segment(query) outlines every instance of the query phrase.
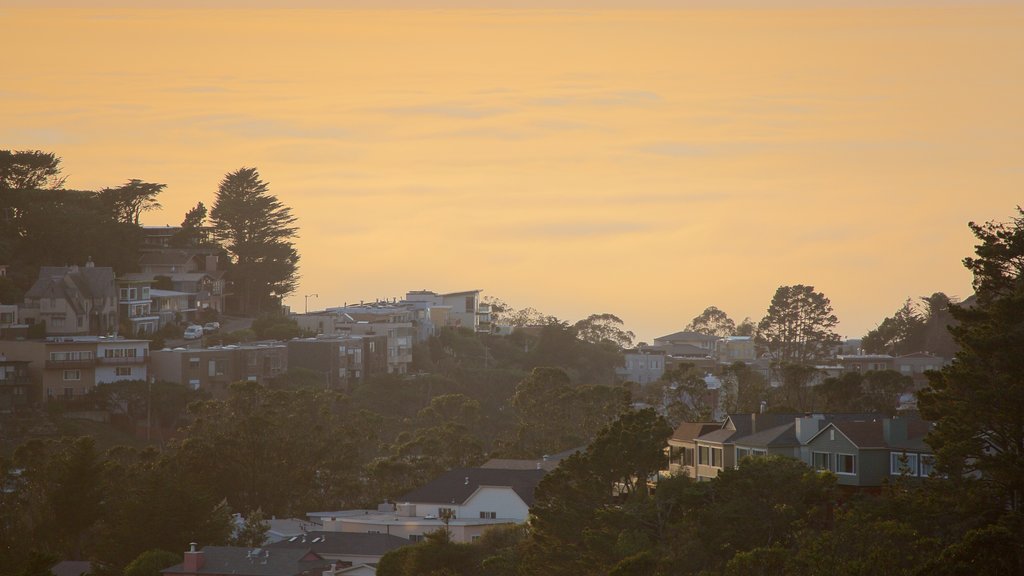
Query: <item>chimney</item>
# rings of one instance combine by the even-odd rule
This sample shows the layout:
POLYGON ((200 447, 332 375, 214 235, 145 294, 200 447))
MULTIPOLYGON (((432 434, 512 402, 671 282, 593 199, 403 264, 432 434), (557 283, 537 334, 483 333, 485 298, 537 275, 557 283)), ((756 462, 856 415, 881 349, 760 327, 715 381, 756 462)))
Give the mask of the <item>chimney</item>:
POLYGON ((196 573, 204 566, 205 562, 204 554, 201 550, 197 551, 197 543, 193 542, 190 545, 190 550, 184 553, 183 571, 190 573, 196 573))
POLYGON ((906 419, 896 417, 892 418, 887 418, 883 420, 883 430, 884 438, 887 443, 892 443, 905 442, 908 436, 906 419))
POLYGON ((824 420, 810 416, 803 416, 795 419, 795 432, 797 439, 801 445, 806 444, 820 429, 821 424, 824 420))

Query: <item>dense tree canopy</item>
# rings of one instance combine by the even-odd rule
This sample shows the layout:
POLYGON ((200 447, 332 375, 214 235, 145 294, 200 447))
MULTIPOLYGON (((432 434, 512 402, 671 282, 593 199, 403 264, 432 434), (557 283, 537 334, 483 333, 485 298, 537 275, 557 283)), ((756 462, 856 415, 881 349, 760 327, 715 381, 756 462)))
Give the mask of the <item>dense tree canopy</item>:
POLYGON ((1019 512, 1024 506, 1024 356, 1024 279, 1021 272, 1024 259, 1024 213, 1006 223, 969 224, 979 242, 975 248, 976 257, 966 258, 964 262, 974 275, 975 299, 973 303, 949 308, 959 325, 951 330, 961 349, 954 361, 940 372, 930 373, 930 388, 921 393, 920 403, 923 414, 937 423, 928 441, 936 448, 940 468, 952 475, 979 472, 983 481, 997 486, 1012 509, 1019 512))
POLYGON ((699 315, 693 318, 690 323, 686 326, 686 330, 714 336, 724 337, 734 335, 736 331, 736 324, 726 313, 714 306, 709 306, 699 315))
POLYGON ((214 236, 223 246, 233 261, 232 278, 238 298, 237 305, 240 312, 253 315, 278 309, 282 298, 295 290, 298 279, 297 273, 299 257, 292 240, 297 233, 296 218, 291 214, 291 210, 270 193, 268 184, 261 180, 256 168, 242 168, 226 175, 221 181, 210 216, 214 236))
POLYGON ((814 291, 813 285, 779 286, 772 300, 766 316, 759 322, 758 335, 776 361, 801 364, 827 357, 840 337, 833 331, 838 323, 829 300, 823 293, 814 291))
POLYGON ((60 158, 53 153, 36 150, 23 150, 19 151, 7 150, 0 150, 0 191, 27 189, 58 189, 63 187, 66 178, 61 176, 60 158))

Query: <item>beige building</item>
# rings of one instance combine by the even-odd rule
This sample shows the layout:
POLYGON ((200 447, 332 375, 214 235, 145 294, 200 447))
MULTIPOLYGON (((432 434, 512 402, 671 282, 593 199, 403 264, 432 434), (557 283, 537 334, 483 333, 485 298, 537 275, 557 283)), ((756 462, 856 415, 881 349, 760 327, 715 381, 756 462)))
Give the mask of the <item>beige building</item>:
POLYGON ((250 381, 266 385, 274 378, 288 372, 287 346, 281 342, 265 342, 191 349, 181 348, 159 350, 152 353, 152 374, 157 380, 181 384, 195 390, 206 390, 216 397, 226 397, 230 383, 241 381, 250 381))
POLYGON ((123 381, 134 381, 145 382, 149 376, 149 340, 83 336, 79 337, 53 337, 43 340, 0 341, 0 354, 11 360, 29 361, 28 372, 32 380, 40 385, 41 397, 49 400, 72 399, 86 394, 99 385, 123 381))
POLYGON ((45 323, 47 335, 60 336, 93 335, 106 335, 116 333, 118 326, 118 295, 113 269, 108 267, 97 267, 90 261, 84 266, 55 267, 47 266, 41 267, 38 279, 26 293, 21 311, 22 320, 28 324, 45 323))

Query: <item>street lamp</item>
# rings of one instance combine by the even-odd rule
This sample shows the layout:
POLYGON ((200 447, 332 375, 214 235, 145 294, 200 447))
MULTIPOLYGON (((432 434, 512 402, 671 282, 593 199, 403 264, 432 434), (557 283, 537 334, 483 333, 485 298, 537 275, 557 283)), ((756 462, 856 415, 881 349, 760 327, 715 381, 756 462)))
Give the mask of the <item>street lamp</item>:
POLYGON ((315 293, 313 294, 305 295, 304 298, 304 313, 308 315, 308 298, 312 297, 316 298, 320 297, 315 293))

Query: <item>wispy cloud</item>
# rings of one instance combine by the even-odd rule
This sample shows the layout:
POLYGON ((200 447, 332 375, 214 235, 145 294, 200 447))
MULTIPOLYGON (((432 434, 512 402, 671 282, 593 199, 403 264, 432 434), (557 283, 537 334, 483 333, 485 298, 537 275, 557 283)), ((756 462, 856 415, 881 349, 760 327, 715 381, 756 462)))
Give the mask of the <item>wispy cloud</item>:
POLYGON ((536 106, 565 107, 579 107, 583 106, 602 107, 628 107, 647 106, 659 103, 663 100, 656 92, 637 90, 618 91, 572 94, 534 98, 527 101, 527 103, 536 106))
POLYGON ((375 112, 399 116, 429 116, 466 119, 476 119, 497 116, 508 113, 509 109, 457 102, 387 107, 371 109, 375 112))

